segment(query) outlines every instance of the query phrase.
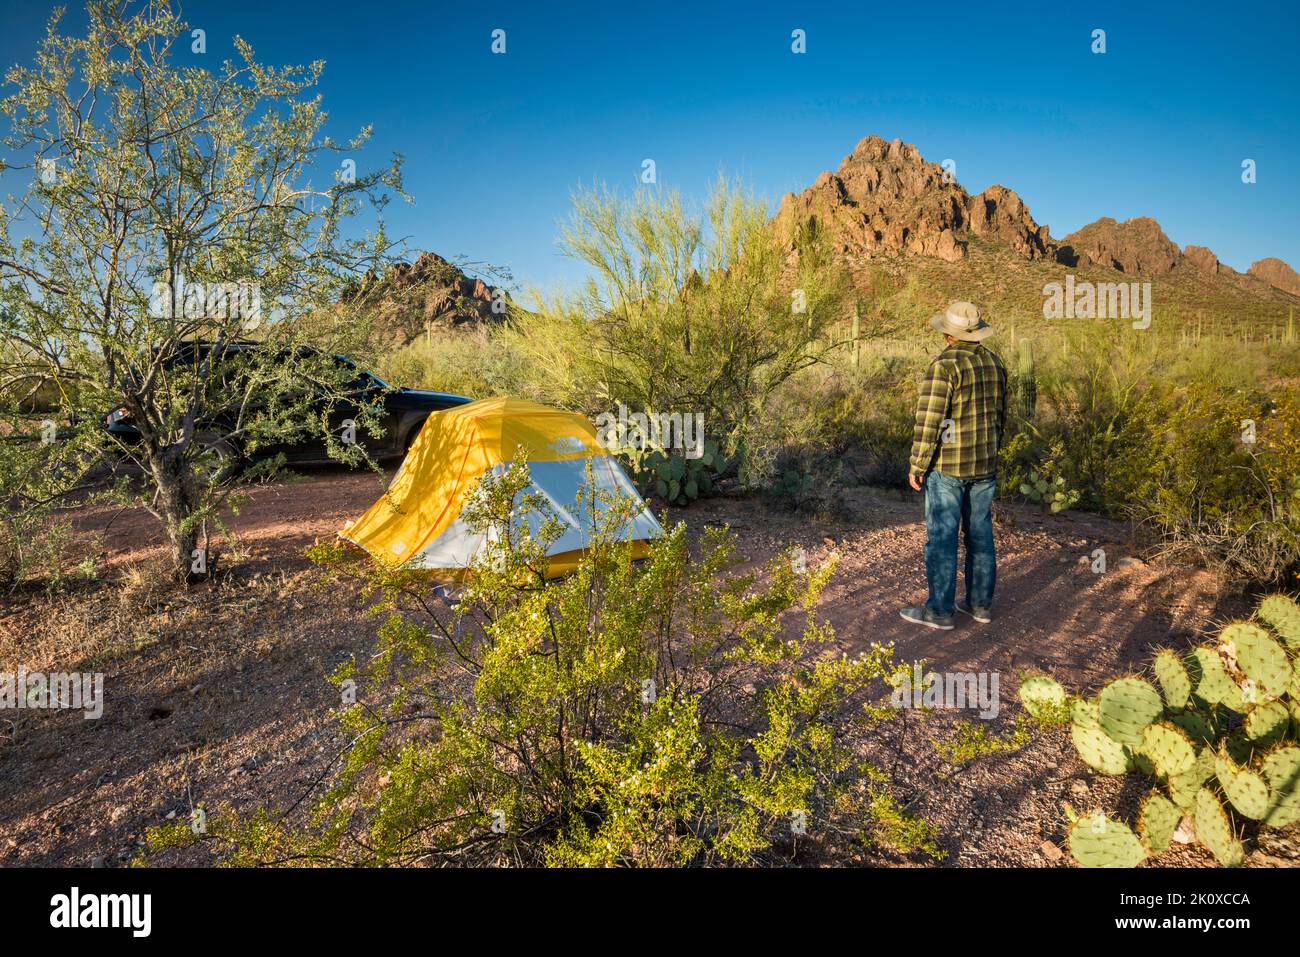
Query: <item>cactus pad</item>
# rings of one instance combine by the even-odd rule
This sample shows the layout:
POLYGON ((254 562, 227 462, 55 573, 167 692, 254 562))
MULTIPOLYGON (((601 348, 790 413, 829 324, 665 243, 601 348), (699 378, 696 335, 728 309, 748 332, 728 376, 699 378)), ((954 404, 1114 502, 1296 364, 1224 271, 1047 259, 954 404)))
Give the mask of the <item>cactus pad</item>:
POLYGON ((1103 773, 1115 775, 1125 773, 1133 768, 1130 752, 1122 745, 1113 739, 1101 728, 1097 702, 1080 700, 1075 702, 1072 708, 1071 738, 1081 759, 1091 767, 1103 773))
POLYGON ((1196 795, 1194 821, 1197 837, 1211 852, 1220 864, 1227 867, 1240 866, 1244 861, 1244 850, 1233 829, 1230 819, 1215 795, 1208 788, 1202 788, 1196 795))
POLYGON ((1169 715, 1169 721, 1184 731, 1191 739, 1203 742, 1209 742, 1217 736, 1214 728, 1209 719, 1200 711, 1187 710, 1173 713, 1169 715))
POLYGON ((1099 717, 1102 729, 1111 737, 1122 744, 1135 746, 1141 743, 1144 729, 1163 715, 1164 705, 1159 694, 1151 684, 1142 679, 1133 677, 1123 677, 1109 682, 1101 691, 1098 699, 1099 717))
POLYGON ((1243 727, 1244 732, 1253 747, 1260 749, 1266 749, 1279 742, 1289 729, 1290 714, 1286 706, 1277 700, 1252 707, 1248 712, 1243 727))
POLYGON ((1204 747, 1198 753, 1196 762, 1190 770, 1168 779, 1170 797, 1178 807, 1188 811, 1194 807, 1197 794, 1201 788, 1215 773, 1215 757, 1210 748, 1204 747))
POLYGON ((1147 850, 1129 827, 1099 812, 1095 812, 1078 820, 1070 829, 1067 840, 1071 854, 1082 867, 1135 867, 1147 858, 1147 850))
POLYGON ((1018 694, 1021 701, 1028 712, 1036 718, 1049 719, 1062 715, 1066 712, 1068 697, 1064 688, 1054 678, 1039 675, 1027 678, 1021 683, 1018 694))
POLYGON ((1189 665, 1195 680, 1195 694, 1204 701, 1212 705, 1221 704, 1235 711, 1243 711, 1244 703, 1240 687, 1229 676, 1216 650, 1207 646, 1198 646, 1190 652, 1189 665))
POLYGON ((1162 649, 1153 659, 1153 670, 1162 691, 1166 705, 1171 708, 1180 709, 1185 707, 1192 691, 1192 683, 1186 667, 1178 655, 1167 649, 1162 649))
POLYGON ((1282 595, 1273 595, 1264 599, 1258 610, 1258 617, 1272 628, 1287 645, 1294 648, 1300 647, 1300 607, 1294 600, 1282 595))
POLYGON ((1139 816, 1139 832, 1145 844, 1152 852, 1157 854, 1167 850, 1182 816, 1180 809, 1166 797, 1158 792, 1152 792, 1144 799, 1139 816))
POLYGON ((1270 810, 1270 797, 1269 786, 1262 777, 1251 770, 1237 767, 1230 758, 1224 755, 1219 755, 1216 760, 1216 773, 1217 779, 1226 796, 1236 810, 1247 817, 1256 820, 1263 820, 1270 810))
POLYGON ((1283 647, 1261 626, 1250 623, 1235 623, 1224 627, 1220 636, 1221 646, 1231 644, 1235 651, 1235 657, 1242 672, 1270 696, 1276 697, 1285 693, 1292 677, 1291 663, 1283 647))
POLYGON ((1142 734, 1141 754, 1148 758, 1158 773, 1165 777, 1174 777, 1190 771, 1196 763, 1196 751, 1190 740, 1179 728, 1169 723, 1147 725, 1142 734))
POLYGON ((1263 822, 1280 828, 1300 819, 1300 747, 1288 746, 1272 751, 1263 761, 1261 771, 1270 788, 1270 809, 1263 822))

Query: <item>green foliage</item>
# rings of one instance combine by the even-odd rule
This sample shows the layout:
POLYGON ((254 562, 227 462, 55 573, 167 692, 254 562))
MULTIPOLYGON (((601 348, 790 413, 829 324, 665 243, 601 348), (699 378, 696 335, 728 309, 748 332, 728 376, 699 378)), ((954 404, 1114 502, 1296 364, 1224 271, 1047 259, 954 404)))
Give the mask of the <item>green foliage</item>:
MULTIPOLYGON (((888 776, 858 757, 863 737, 901 712, 872 704, 872 689, 887 685, 897 672, 889 648, 877 646, 853 659, 833 652, 834 633, 814 612, 835 563, 797 573, 785 555, 764 570, 738 573, 734 539, 715 529, 689 545, 685 526, 677 525, 637 564, 618 533, 636 504, 588 497, 575 505, 592 527, 591 546, 573 575, 548 580, 546 551, 560 530, 543 500, 526 494, 529 468, 519 461, 501 476, 485 478, 463 517, 472 529, 498 531, 451 608, 438 608, 421 573, 382 568, 337 544, 318 545, 312 555, 332 579, 357 578, 381 622, 379 647, 364 669, 348 664, 335 680, 358 683, 358 700, 339 714, 349 741, 341 772, 304 825, 284 823, 286 815, 209 815, 208 835, 228 863, 481 864, 678 866, 759 862, 785 856, 803 839, 843 837, 937 855, 933 830, 905 811, 889 793, 888 776), (791 633, 786 613, 795 610, 801 624, 791 633)), ((157 848, 178 837, 160 832, 153 837, 157 848)))
MULTIPOLYGON (((1081 759, 1104 774, 1123 774, 1135 770, 1153 779, 1158 787, 1144 803, 1140 817, 1141 842, 1153 854, 1165 850, 1178 819, 1171 808, 1192 816, 1197 836, 1221 865, 1236 866, 1244 861, 1245 849, 1230 811, 1266 826, 1283 827, 1300 819, 1300 748, 1296 744, 1294 678, 1300 665, 1300 649, 1278 641, 1266 625, 1277 620, 1285 626, 1300 609, 1292 599, 1277 594, 1265 600, 1255 621, 1231 623, 1222 629, 1217 644, 1194 647, 1182 661, 1168 651, 1159 652, 1153 664, 1165 696, 1139 677, 1122 677, 1105 685, 1096 703, 1080 699, 1072 701, 1072 737, 1081 759)), ((1100 832, 1072 830, 1071 848, 1080 864, 1089 867, 1134 856, 1126 835, 1099 815, 1090 819, 1100 832)), ((1040 708, 1043 684, 1021 692, 1027 709, 1040 708)))
POLYGON ((760 489, 764 499, 775 507, 793 511, 826 515, 838 513, 842 507, 843 472, 840 460, 821 454, 815 447, 791 448, 777 457, 770 477, 760 489))
POLYGON ((65 566, 71 544, 71 524, 56 513, 66 492, 76 488, 94 464, 94 452, 81 437, 70 435, 67 426, 49 418, 24 413, 20 397, 0 390, 0 592, 24 585, 38 585, 51 592, 64 588, 69 577, 65 566))
POLYGON ((572 220, 562 233, 561 251, 590 267, 591 277, 576 294, 545 299, 537 312, 519 316, 504 333, 507 343, 543 374, 538 381, 547 401, 596 416, 622 403, 631 410, 702 414, 708 433, 717 439, 738 470, 744 467, 747 430, 758 425, 769 399, 788 378, 815 364, 837 347, 823 333, 849 313, 846 277, 824 237, 812 234, 795 237, 793 250, 781 246, 766 232, 767 206, 726 181, 719 181, 700 211, 690 210, 677 193, 640 192, 629 198, 598 188, 575 193, 572 220))
POLYGON ((1080 493, 1076 490, 1067 488, 1065 477, 1057 476, 1051 481, 1037 471, 1031 471, 1024 482, 1019 485, 1019 492, 1033 502, 1039 504, 1054 514, 1074 506, 1079 501, 1080 493))
POLYGON ((545 381, 544 373, 532 368, 526 357, 519 354, 508 337, 495 327, 465 325, 451 329, 432 329, 403 346, 382 354, 375 371, 387 382, 406 387, 448 392, 476 399, 509 396, 545 401, 545 390, 537 384, 545 381))
MULTIPOLYGON (((7 72, 10 94, 0 105, 8 126, 2 167, 29 170, 24 193, 0 211, 0 394, 41 398, 61 427, 59 438, 109 464, 134 464, 145 481, 116 487, 120 500, 141 505, 157 517, 169 536, 174 574, 186 577, 201 536, 227 502, 226 469, 208 469, 214 455, 228 460, 266 445, 315 433, 339 456, 354 462, 363 457, 358 446, 345 447, 330 432, 327 409, 356 390, 333 356, 357 340, 357 316, 338 304, 341 290, 373 257, 365 240, 347 238, 345 226, 355 213, 401 192, 399 161, 347 180, 337 173, 340 153, 360 150, 369 132, 339 143, 325 133, 326 114, 314 92, 323 64, 272 69, 257 62, 248 43, 236 37, 233 55, 209 71, 187 55, 183 68, 174 62, 175 45, 189 43, 189 28, 166 3, 138 4, 91 2, 83 36, 63 34, 57 11, 36 58, 7 72), (195 341, 216 343, 217 353, 238 340, 261 343, 234 362, 214 361, 211 353, 185 348, 195 341), (103 428, 105 415, 118 409, 126 414, 140 441, 118 440, 103 428), (39 231, 20 226, 20 219, 41 222, 39 231)), ((354 416, 367 431, 378 427, 372 402, 363 402, 354 416)), ((60 475, 66 495, 80 478, 72 469, 60 475)))
POLYGON ((663 449, 650 446, 642 448, 630 447, 619 450, 634 480, 644 495, 653 495, 672 504, 686 505, 700 497, 713 493, 722 477, 731 468, 731 461, 721 450, 716 440, 709 439, 702 442, 702 455, 696 457, 689 454, 687 450, 663 449))

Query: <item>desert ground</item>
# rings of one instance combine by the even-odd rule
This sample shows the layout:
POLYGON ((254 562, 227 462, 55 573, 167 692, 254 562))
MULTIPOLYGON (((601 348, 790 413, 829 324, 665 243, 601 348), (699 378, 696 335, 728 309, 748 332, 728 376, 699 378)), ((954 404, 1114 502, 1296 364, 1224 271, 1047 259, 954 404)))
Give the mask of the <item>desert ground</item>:
MULTIPOLYGON (((332 715, 339 694, 325 676, 350 655, 367 656, 376 627, 349 586, 323 587, 303 552, 316 539, 328 537, 376 500, 382 480, 374 474, 321 469, 253 489, 232 524, 214 580, 183 593, 158 588, 137 570, 164 552, 160 528, 142 511, 97 505, 70 512, 79 544, 97 557, 100 585, 51 599, 39 594, 9 595, 0 609, 0 652, 14 668, 105 671, 106 703, 102 720, 85 720, 79 712, 20 711, 0 723, 0 865, 127 865, 141 853, 145 829, 202 808, 290 807, 326 774, 343 743, 332 715)), ((1073 690, 1092 690, 1112 675, 1141 668, 1157 646, 1186 647, 1249 606, 1201 569, 1143 562, 1129 526, 1079 514, 1045 515, 1033 507, 998 506, 999 586, 992 625, 963 620, 949 633, 920 629, 898 618, 900 605, 923 602, 921 499, 909 493, 862 488, 849 490, 841 518, 816 518, 775 510, 757 498, 713 498, 667 514, 696 532, 708 525, 730 524, 748 561, 761 562, 789 545, 801 545, 812 563, 836 550, 841 562, 820 606, 845 651, 891 641, 900 660, 924 659, 939 671, 996 672, 1000 679, 1001 709, 992 730, 1007 728, 1018 709, 1014 692, 1024 674, 1049 671, 1073 690), (1090 554, 1105 548, 1108 570, 1094 574, 1090 554)), ((943 738, 950 714, 936 711, 904 750, 909 808, 939 827, 944 866, 1066 866, 1064 802, 1081 812, 1100 806, 1131 814, 1142 794, 1139 784, 1096 774, 1077 760, 1065 730, 1047 730, 1020 752, 983 757, 954 775, 934 756, 929 740, 943 738)), ((1254 866, 1286 866, 1300 859, 1300 838, 1294 828, 1273 834, 1251 853, 1254 866)), ((923 865, 926 858, 857 847, 842 864, 923 865)), ((1201 848, 1177 845, 1151 864, 1197 866, 1211 863, 1201 848)), ((206 851, 193 849, 152 860, 158 864, 206 862, 206 851)), ((790 848, 790 865, 820 863, 813 852, 790 848)))

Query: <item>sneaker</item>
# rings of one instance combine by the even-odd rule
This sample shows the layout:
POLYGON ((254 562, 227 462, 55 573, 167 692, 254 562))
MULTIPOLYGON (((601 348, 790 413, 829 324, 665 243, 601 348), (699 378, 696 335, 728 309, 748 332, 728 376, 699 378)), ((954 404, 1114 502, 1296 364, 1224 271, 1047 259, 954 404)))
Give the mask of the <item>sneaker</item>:
POLYGON ((990 609, 983 607, 972 607, 967 601, 956 601, 956 608, 957 610, 972 617, 976 621, 982 623, 991 623, 991 613, 990 609))
POLYGON ((938 630, 951 630, 955 627, 951 616, 941 617, 934 615, 927 607, 907 607, 900 611, 901 617, 908 621, 938 630))

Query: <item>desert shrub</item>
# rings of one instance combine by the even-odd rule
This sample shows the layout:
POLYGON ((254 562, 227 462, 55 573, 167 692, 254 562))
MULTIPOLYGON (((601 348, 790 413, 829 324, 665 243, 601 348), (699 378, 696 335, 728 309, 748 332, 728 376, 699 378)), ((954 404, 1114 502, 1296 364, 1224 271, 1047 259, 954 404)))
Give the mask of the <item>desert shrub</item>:
POLYGON ((476 399, 506 395, 540 399, 542 391, 537 383, 544 380, 511 345, 507 338, 482 325, 429 330, 404 346, 384 354, 378 362, 377 373, 391 385, 448 392, 476 399))
POLYGON ((1116 473, 1122 477, 1130 515, 1156 532, 1169 555, 1190 557, 1206 565, 1221 569, 1238 582, 1276 583, 1300 568, 1300 409, 1295 391, 1280 392, 1273 400, 1261 395, 1224 394, 1200 387, 1181 395, 1167 394, 1146 404, 1142 418, 1145 442, 1132 442, 1115 460, 1116 473))
POLYGON ((839 517, 845 509, 843 490, 845 484, 843 461, 814 446, 786 448, 775 458, 773 477, 759 490, 770 504, 786 510, 839 517))
MULTIPOLYGON (((834 633, 816 614, 816 603, 835 563, 799 570, 786 554, 763 572, 737 572, 734 540, 715 529, 690 548, 684 526, 672 528, 639 564, 617 534, 634 504, 610 502, 603 518, 591 501, 582 506, 594 529, 592 546, 574 574, 548 581, 544 553, 559 528, 551 518, 528 533, 520 515, 546 507, 526 493, 528 468, 519 462, 500 477, 485 479, 464 516, 473 529, 497 529, 496 543, 476 566, 452 610, 434 608, 428 582, 418 573, 387 570, 332 544, 317 546, 312 557, 333 576, 358 577, 382 620, 379 649, 364 669, 346 666, 335 677, 344 687, 364 683, 340 716, 350 741, 342 769, 305 826, 285 825, 286 814, 263 812, 246 819, 210 813, 205 837, 229 863, 672 865, 759 862, 774 859, 804 834, 938 855, 932 828, 904 811, 890 790, 889 775, 860 757, 855 743, 900 712, 872 703, 898 671, 887 648, 876 646, 854 658, 829 652, 834 633)), ((186 823, 151 834, 154 850, 195 840, 186 823)))
POLYGON ((1063 493, 1066 502, 1117 517, 1128 517, 1153 533, 1165 555, 1189 558, 1224 573, 1238 583, 1278 583, 1300 565, 1300 500, 1296 496, 1300 467, 1300 413, 1294 388, 1263 383, 1243 370, 1239 356, 1232 352, 1215 375, 1206 375, 1215 346, 1178 349, 1132 330, 1084 325, 1067 331, 1047 351, 1037 376, 1040 410, 1031 422, 1013 416, 1016 429, 1003 446, 1001 461, 1004 495, 1022 490, 1035 502, 1063 493))
POLYGON ((80 436, 69 436, 66 426, 49 418, 35 418, 20 413, 18 405, 10 400, 7 408, 0 406, 0 591, 33 584, 54 592, 66 585, 70 572, 68 564, 72 551, 71 522, 58 514, 58 507, 88 473, 96 458, 93 451, 80 436))
POLYGON ((741 435, 746 455, 741 479, 744 487, 772 494, 775 501, 796 504, 785 492, 793 488, 791 470, 815 480, 814 497, 823 505, 830 504, 844 485, 889 485, 905 481, 912 438, 915 386, 908 375, 898 379, 902 364, 870 358, 857 369, 849 367, 845 355, 834 355, 789 379, 766 400, 762 415, 754 418, 741 435))
POLYGON ((1160 688, 1138 675, 1122 676, 1106 684, 1094 699, 1072 698, 1052 678, 1038 677, 1022 685, 1021 700, 1031 712, 1069 711, 1072 740, 1082 761, 1106 775, 1144 775, 1154 786, 1142 802, 1136 830, 1099 810, 1082 817, 1067 809, 1072 821, 1067 844, 1082 866, 1133 866, 1168 849, 1177 830, 1192 831, 1221 865, 1236 866, 1245 862, 1242 822, 1281 828, 1300 821, 1300 751, 1293 722, 1300 696, 1300 608, 1289 597, 1274 595, 1261 602, 1255 620, 1225 625, 1214 644, 1202 645, 1183 655, 1167 649, 1157 653, 1150 668, 1160 688))
POLYGON ((519 316, 506 334, 542 375, 538 384, 550 402, 597 416, 622 404, 634 412, 703 414, 706 431, 743 470, 746 453, 743 433, 766 412, 768 398, 788 379, 836 347, 823 333, 847 314, 846 280, 823 237, 808 229, 780 244, 766 231, 767 211, 760 201, 722 181, 699 212, 688 209, 676 193, 640 193, 630 199, 594 189, 575 195, 573 219, 562 235, 561 250, 590 267, 592 276, 575 294, 543 300, 537 313, 519 316))
POLYGON ((53 520, 53 508, 45 506, 31 509, 0 509, 0 590, 5 590, 29 583, 38 583, 51 591, 59 590, 66 581, 66 559, 71 543, 70 522, 53 520))

